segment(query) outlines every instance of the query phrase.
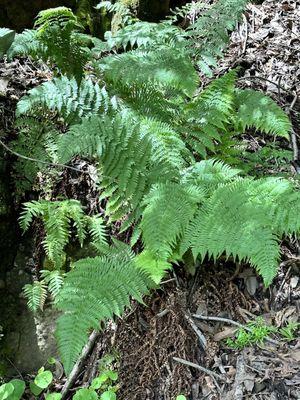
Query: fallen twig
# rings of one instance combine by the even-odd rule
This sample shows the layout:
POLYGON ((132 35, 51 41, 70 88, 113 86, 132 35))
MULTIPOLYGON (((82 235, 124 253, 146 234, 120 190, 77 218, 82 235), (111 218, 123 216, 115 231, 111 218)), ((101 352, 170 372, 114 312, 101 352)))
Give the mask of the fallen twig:
POLYGON ((0 145, 6 150, 12 154, 18 157, 29 161, 41 163, 45 165, 52 166, 52 167, 65 168, 76 171, 76 172, 85 173, 86 173, 87 175, 88 171, 84 171, 78 168, 70 166, 63 164, 57 163, 53 163, 42 160, 29 157, 23 155, 17 152, 16 152, 9 147, 1 140, 0 141, 0 145))
POLYGON ((235 381, 233 386, 234 390, 234 399, 237 400, 242 400, 243 398, 243 383, 245 379, 245 362, 243 354, 242 354, 237 357, 235 381))
POLYGON ((88 341, 84 348, 83 349, 81 355, 74 366, 69 376, 62 389, 61 393, 62 399, 64 399, 68 393, 70 389, 74 383, 82 365, 82 364, 90 352, 101 332, 94 330, 90 336, 88 341))
POLYGON ((220 375, 210 370, 199 365, 183 359, 175 357, 173 357, 173 359, 174 361, 182 364, 199 370, 213 377, 222 381, 227 382, 227 378, 220 375))
POLYGON ((197 326, 191 318, 186 314, 184 314, 184 315, 186 319, 189 323, 196 334, 198 336, 201 347, 205 350, 205 349, 207 346, 207 342, 205 337, 197 326))

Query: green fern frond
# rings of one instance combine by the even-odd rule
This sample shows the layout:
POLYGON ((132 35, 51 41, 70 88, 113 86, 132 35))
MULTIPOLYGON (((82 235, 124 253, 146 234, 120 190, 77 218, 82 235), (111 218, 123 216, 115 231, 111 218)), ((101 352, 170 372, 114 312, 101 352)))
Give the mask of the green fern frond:
POLYGON ((46 284, 48 289, 48 290, 54 299, 57 297, 63 285, 64 281, 64 275, 65 275, 62 271, 56 270, 51 271, 47 270, 41 270, 41 274, 42 282, 46 284))
MULTIPOLYGON (((19 129, 17 139, 12 142, 12 149, 16 152, 26 157, 42 160, 50 163, 55 161, 55 151, 53 145, 55 143, 58 133, 55 127, 51 123, 35 118, 26 117, 24 118, 19 118, 14 125, 19 129)), ((44 171, 46 167, 44 163, 35 162, 20 157, 13 163, 13 174, 15 179, 16 195, 23 195, 26 190, 31 190, 39 171, 44 171)))
POLYGON ((204 74, 211 76, 212 75, 211 68, 216 65, 216 60, 222 53, 229 41, 229 35, 231 31, 233 31, 242 14, 246 7, 248 0, 217 0, 208 10, 204 11, 188 29, 186 35, 189 40, 189 44, 193 55, 197 60, 198 65, 204 74))
POLYGON ((87 217, 87 219, 88 229, 92 238, 93 244, 95 244, 98 249, 105 248, 108 246, 107 233, 106 226, 102 217, 98 216, 94 216, 90 217, 87 217))
POLYGON ((197 87, 198 81, 198 76, 189 57, 180 47, 175 49, 174 48, 165 46, 160 48, 160 50, 147 51, 135 50, 118 55, 110 56, 106 57, 102 63, 106 80, 113 83, 114 86, 118 88, 120 86, 129 87, 132 85, 137 87, 148 83, 164 90, 174 91, 183 93, 189 96, 192 96, 197 87))
POLYGON ((139 268, 150 276, 150 277, 156 284, 160 284, 161 280, 166 274, 168 270, 172 269, 172 264, 162 259, 158 259, 151 251, 145 250, 135 257, 135 262, 138 268, 139 268))
POLYGON ((71 9, 63 6, 47 9, 40 11, 36 19, 34 27, 40 32, 45 32, 50 26, 55 25, 60 25, 63 27, 71 21, 75 23, 77 22, 77 18, 73 13, 71 9))
POLYGON ((56 112, 65 119, 69 123, 78 121, 82 118, 101 112, 106 112, 111 109, 116 109, 117 106, 115 98, 110 98, 105 88, 100 88, 97 83, 93 83, 90 79, 84 80, 78 85, 75 79, 69 79, 64 76, 59 78, 55 78, 51 81, 45 83, 29 91, 27 95, 22 98, 18 103, 17 108, 17 115, 31 114, 35 114, 38 110, 42 110, 56 112))
POLYGON ((146 249, 151 252, 156 259, 166 260, 171 256, 174 248, 187 225, 192 218, 197 208, 197 203, 201 202, 204 196, 204 192, 199 188, 191 186, 185 186, 175 183, 168 183, 156 185, 152 188, 149 194, 145 199, 146 207, 143 213, 142 220, 140 225, 142 232, 143 241, 146 249))
POLYGON ((114 33, 106 31, 105 38, 109 49, 113 49, 113 48, 126 50, 129 46, 132 50, 137 47, 142 49, 151 48, 160 45, 171 45, 175 46, 176 42, 183 42, 182 32, 178 27, 170 25, 168 22, 158 23, 139 21, 126 26, 114 33))
POLYGON ((34 284, 26 284, 23 289, 25 297, 27 300, 27 304, 30 310, 34 312, 34 313, 38 311, 39 310, 43 310, 43 307, 46 300, 47 295, 46 286, 43 282, 36 281, 32 283, 34 284))
POLYGON ((106 212, 112 219, 119 218, 140 207, 141 202, 153 181, 157 181, 160 177, 164 181, 171 177, 179 176, 179 172, 184 163, 181 153, 185 151, 183 143, 177 135, 164 124, 144 119, 140 125, 131 113, 123 113, 115 118, 107 117, 95 117, 85 120, 79 125, 72 126, 67 134, 62 136, 59 146, 59 154, 63 162, 67 162, 76 154, 92 157, 97 157, 100 163, 100 186, 103 191, 100 198, 108 198, 106 212))
POLYGON ((45 54, 46 50, 45 46, 38 40, 36 35, 36 31, 34 30, 25 29, 22 33, 16 35, 15 39, 7 54, 10 60, 18 56, 25 56, 30 55, 34 58, 39 58, 37 57, 43 58, 44 54, 45 54))
POLYGON ((287 181, 275 179, 252 180, 248 178, 238 178, 234 180, 217 186, 199 209, 195 218, 190 224, 185 233, 181 246, 182 254, 190 247, 195 257, 200 255, 202 259, 207 255, 215 259, 225 253, 227 257, 231 256, 240 260, 247 260, 255 267, 262 276, 266 285, 270 284, 277 271, 280 252, 279 241, 283 234, 292 232, 297 233, 300 226, 299 222, 292 223, 290 206, 296 204, 296 200, 299 196, 287 181))
POLYGON ((66 373, 69 374, 81 351, 87 340, 88 330, 89 328, 99 329, 99 321, 110 319, 115 315, 120 316, 123 312, 125 307, 130 306, 130 297, 142 302, 142 296, 148 291, 149 279, 146 274, 137 268, 132 260, 125 261, 122 255, 120 256, 114 253, 110 256, 106 256, 84 259, 76 262, 72 271, 68 273, 63 287, 58 297, 57 303, 57 307, 66 313, 58 319, 56 335, 62 360, 66 373))
POLYGON ((225 164, 222 161, 211 159, 207 160, 203 160, 192 165, 184 170, 182 174, 182 183, 195 185, 209 189, 210 188, 215 188, 219 185, 229 182, 236 178, 241 171, 233 168, 225 164))
POLYGON ((50 260, 53 261, 57 268, 60 269, 64 253, 64 249, 69 240, 71 233, 71 227, 72 221, 76 230, 79 241, 82 245, 86 235, 86 220, 80 202, 73 200, 68 200, 52 202, 45 200, 41 200, 24 203, 23 210, 20 217, 20 226, 25 232, 29 227, 34 217, 35 218, 41 218, 44 224, 46 235, 43 243, 45 251, 50 260))
POLYGON ((274 134, 289 139, 289 133, 291 129, 291 123, 288 117, 282 109, 270 98, 257 91, 249 89, 243 90, 236 90, 235 98, 235 102, 237 110, 236 121, 236 130, 242 130, 243 133, 247 128, 251 128, 253 127, 262 132, 274 134))
POLYGON ((234 93, 236 77, 236 71, 231 71, 223 76, 214 80, 199 94, 195 100, 188 104, 185 109, 185 118, 188 124, 183 126, 183 129, 188 130, 186 137, 187 143, 195 152, 205 158, 208 151, 215 152, 216 148, 216 144, 222 140, 222 134, 226 132, 232 115, 234 111, 234 93))

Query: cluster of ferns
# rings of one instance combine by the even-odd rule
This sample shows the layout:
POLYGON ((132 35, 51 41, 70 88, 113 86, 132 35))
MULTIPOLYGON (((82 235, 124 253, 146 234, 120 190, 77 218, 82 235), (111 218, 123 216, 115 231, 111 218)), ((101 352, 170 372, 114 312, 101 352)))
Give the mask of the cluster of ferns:
MULTIPOLYGON (((220 0, 211 6, 198 9, 198 18, 184 30, 174 23, 176 16, 160 23, 143 22, 131 17, 129 9, 114 32, 107 32, 105 41, 85 34, 80 19, 70 10, 63 7, 42 11, 37 17, 34 29, 17 34, 6 57, 28 56, 46 63, 52 70, 52 78, 27 93, 17 104, 18 139, 13 148, 23 154, 52 163, 72 165, 74 157, 83 157, 97 166, 99 192, 106 205, 104 215, 87 216, 78 200, 67 199, 56 201, 39 200, 25 203, 20 220, 23 229, 27 230, 35 217, 43 222, 45 230, 44 249, 51 266, 41 272, 40 279, 24 289, 34 312, 43 307, 48 292, 53 298, 54 306, 64 312, 58 320, 56 335, 66 374, 70 372, 87 340, 89 329, 99 329, 99 322, 121 314, 132 298, 141 301, 144 294, 158 285, 168 271, 180 264, 199 264, 206 256, 215 259, 221 256, 250 263, 262 277, 267 286, 275 276, 280 256, 280 241, 284 235, 299 232, 300 197, 290 180, 277 177, 256 178, 244 172, 241 135, 251 129, 288 140, 291 127, 288 117, 274 101, 260 92, 237 88, 237 71, 230 71, 201 89, 199 75, 204 74, 212 77, 218 59, 246 6, 247 0, 220 0), (93 256, 75 262, 65 271, 65 248, 72 234, 82 246, 88 242, 93 248, 93 256), (116 222, 121 226, 120 231, 131 231, 131 243, 121 243, 108 234, 111 225, 116 222)), ((15 175, 22 181, 21 192, 34 182, 37 172, 42 170, 44 165, 21 159, 15 164, 15 175)), ((180 12, 189 15, 189 6, 180 12)), ((98 7, 111 6, 107 1, 98 7)))

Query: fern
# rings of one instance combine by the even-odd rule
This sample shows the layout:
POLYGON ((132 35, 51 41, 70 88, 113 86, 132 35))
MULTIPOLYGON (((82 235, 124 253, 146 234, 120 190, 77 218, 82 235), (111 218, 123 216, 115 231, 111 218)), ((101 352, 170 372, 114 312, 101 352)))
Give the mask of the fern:
POLYGON ((235 104, 237 109, 236 122, 236 130, 239 130, 243 132, 249 127, 253 127, 260 131, 284 137, 284 138, 289 139, 289 133, 291 129, 291 123, 282 109, 270 98, 256 91, 249 89, 245 90, 236 90, 235 97, 235 104))
MULTIPOLYGON (((269 284, 276 273, 280 251, 279 242, 284 235, 299 232, 300 223, 297 219, 299 195, 287 180, 242 178, 238 171, 220 161, 200 159, 229 157, 241 165, 243 155, 234 152, 242 143, 239 136, 249 127, 264 133, 288 137, 290 124, 285 114, 275 103, 258 92, 236 89, 236 72, 232 71, 200 90, 195 61, 206 74, 211 72, 246 4, 246 0, 220 0, 205 9, 186 32, 168 22, 146 25, 129 17, 127 21, 120 19, 117 28, 106 35, 107 42, 91 39, 100 53, 92 52, 87 57, 96 57, 89 66, 92 78, 82 79, 86 63, 79 60, 79 70, 67 70, 61 65, 64 55, 57 56, 55 35, 64 41, 64 50, 76 42, 80 49, 87 47, 88 38, 81 31, 76 17, 67 9, 45 12, 38 17, 34 38, 44 59, 57 64, 60 73, 66 74, 31 90, 18 104, 18 115, 41 115, 62 118, 66 129, 54 140, 59 162, 68 162, 75 156, 87 157, 98 164, 100 200, 105 204, 104 216, 85 216, 80 204, 74 200, 50 202, 44 201, 26 203, 21 218, 22 229, 27 230, 35 217, 42 219, 45 229, 44 249, 56 269, 42 273, 41 282, 34 284, 48 289, 63 314, 58 323, 57 335, 64 365, 69 374, 85 342, 90 328, 99 329, 99 322, 120 314, 130 303, 130 296, 141 301, 141 297, 154 283, 158 283, 174 263, 185 262, 187 256, 202 260, 207 256, 216 259, 223 255, 248 262, 262 275, 265 283, 269 284), (65 246, 74 232, 80 244, 90 238, 101 256, 77 261, 63 282, 62 266, 65 246), (121 231, 134 226, 131 242, 138 245, 139 254, 133 254, 124 243, 114 241, 114 247, 109 246, 103 220, 122 222, 121 231)), ((105 2, 114 13, 120 4, 105 2)), ((41 303, 36 294, 33 303, 37 309, 41 303)))
POLYGON ((17 115, 34 114, 39 110, 57 112, 70 123, 78 121, 84 117, 101 112, 106 112, 110 109, 116 109, 117 105, 115 99, 109 97, 105 88, 100 88, 98 84, 94 84, 90 79, 83 80, 79 86, 75 79, 69 79, 65 76, 60 78, 55 78, 51 81, 45 83, 29 91, 28 95, 24 97, 18 102, 17 111, 17 115))
POLYGON ((125 307, 130 305, 130 296, 139 301, 142 301, 142 296, 147 292, 150 281, 146 274, 136 267, 133 260, 121 254, 116 254, 115 252, 110 255, 100 257, 84 259, 76 262, 72 271, 68 273, 63 288, 58 296, 57 307, 66 313, 58 319, 56 336, 58 341, 60 352, 66 373, 70 373, 71 370, 87 340, 89 328, 99 329, 99 320, 106 320, 111 318, 115 315, 120 316, 125 307))
POLYGON ((291 217, 291 207, 297 207, 295 204, 299 196, 288 181, 273 178, 257 180, 246 178, 242 179, 237 177, 226 182, 217 184, 214 189, 210 188, 210 193, 185 232, 183 241, 181 245, 181 255, 190 247, 195 257, 199 256, 203 259, 206 255, 218 258, 224 253, 228 256, 249 261, 258 271, 263 276, 265 284, 269 285, 276 274, 280 252, 279 241, 282 235, 292 232, 297 233, 300 227, 299 221, 291 217))
MULTIPOLYGON (((15 125, 19 130, 18 136, 16 140, 12 142, 12 147, 14 151, 26 157, 41 160, 45 162, 51 162, 55 161, 55 152, 53 152, 53 144, 56 140, 58 133, 54 126, 48 122, 42 121, 36 118, 21 118, 17 120, 15 125)), ((15 180, 16 191, 16 195, 20 196, 26 191, 31 189, 36 179, 37 173, 45 170, 45 164, 22 158, 18 158, 13 165, 13 172, 15 180)))
POLYGON ((84 68, 87 62, 90 58, 90 50, 82 40, 82 36, 78 33, 84 28, 78 23, 77 18, 70 9, 63 7, 58 7, 41 11, 38 15, 35 24, 35 30, 25 30, 22 34, 18 35, 9 53, 10 58, 17 56, 30 56, 36 59, 42 59, 45 63, 55 64, 61 74, 65 74, 70 77, 74 77, 80 82, 84 72, 84 68))
POLYGON ((185 186, 173 183, 168 183, 154 186, 145 200, 146 207, 143 213, 142 221, 140 226, 142 231, 145 248, 153 254, 154 258, 162 260, 167 260, 172 254, 178 238, 183 234, 185 228, 195 213, 197 204, 203 199, 204 195, 203 191, 199 188, 191 186, 185 186))
POLYGON ((27 297, 27 302, 29 309, 35 313, 39 310, 42 310, 47 297, 46 285, 42 282, 36 281, 32 284, 26 284, 24 287, 24 294, 26 299, 27 297))
POLYGON ((229 33, 234 30, 236 24, 239 20, 247 4, 248 0, 218 0, 207 10, 188 28, 186 36, 189 39, 189 43, 193 56, 197 59, 197 63, 200 69, 206 74, 211 76, 212 74, 211 67, 216 67, 216 60, 222 53, 229 41, 229 33))
POLYGON ((41 270, 41 275, 42 281, 40 281, 46 284, 44 285, 47 285, 48 290, 54 299, 57 297, 63 285, 64 281, 64 275, 65 275, 62 271, 58 270, 48 271, 50 270, 41 270))
POLYGON ((163 180, 179 174, 179 169, 184 163, 182 155, 183 145, 179 138, 171 130, 166 137, 166 126, 162 124, 157 124, 153 121, 144 120, 142 124, 135 122, 132 114, 125 113, 121 116, 117 116, 113 120, 109 117, 100 118, 96 117, 86 120, 82 124, 73 126, 67 134, 63 136, 59 145, 60 150, 59 154, 62 161, 69 161, 73 155, 78 154, 98 158, 101 164, 100 175, 102 192, 101 198, 109 198, 105 213, 111 216, 112 220, 120 218, 129 212, 139 208, 142 198, 149 188, 153 180, 157 181, 160 175, 163 180), (160 134, 159 128, 163 129, 160 134))
POLYGON ((117 87, 140 86, 148 82, 163 90, 175 91, 179 91, 190 96, 193 94, 196 89, 198 81, 197 75, 190 60, 185 53, 178 48, 174 49, 166 46, 160 48, 160 52, 154 51, 150 51, 144 52, 137 50, 114 56, 110 56, 104 59, 102 64, 103 66, 106 80, 113 83, 117 87))
POLYGON ((12 59, 18 56, 23 56, 30 55, 34 58, 39 58, 37 57, 43 58, 45 54, 46 50, 43 44, 37 39, 35 30, 26 29, 20 34, 16 34, 15 39, 13 43, 8 52, 8 59, 12 59))
POLYGON ((73 221, 73 225, 76 229, 78 238, 81 246, 86 236, 85 216, 79 202, 75 200, 70 200, 51 202, 43 200, 24 203, 24 208, 21 214, 20 221, 21 228, 25 231, 28 230, 33 218, 41 218, 44 223, 46 234, 46 236, 43 243, 45 251, 48 257, 56 266, 56 268, 60 268, 63 260, 64 249, 69 240, 70 235, 71 221, 73 221))

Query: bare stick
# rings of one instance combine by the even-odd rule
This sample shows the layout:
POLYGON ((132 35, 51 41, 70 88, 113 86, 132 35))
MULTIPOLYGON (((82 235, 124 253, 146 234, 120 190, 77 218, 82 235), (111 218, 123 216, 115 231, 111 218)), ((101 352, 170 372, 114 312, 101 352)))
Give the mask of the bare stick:
POLYGON ((90 336, 88 341, 86 345, 84 347, 82 351, 81 355, 74 366, 70 374, 61 391, 62 399, 64 399, 68 393, 70 389, 74 383, 80 371, 80 369, 84 361, 90 352, 100 334, 98 330, 94 330, 90 336))
POLYGON ((18 157, 29 161, 36 162, 51 166, 55 167, 64 168, 65 168, 76 171, 77 172, 84 173, 88 173, 88 172, 74 167, 63 164, 57 163, 53 163, 25 156, 17 152, 16 152, 10 148, 1 140, 0 141, 0 145, 9 152, 14 155, 18 157))
MULTIPOLYGON (((197 314, 193 314, 192 316, 193 318, 202 320, 209 321, 223 322, 229 324, 234 325, 249 332, 251 332, 251 329, 248 327, 240 323, 230 319, 221 317, 209 316, 204 316, 197 314)), ((281 344, 277 341, 268 337, 266 337, 265 340, 275 345, 279 345, 281 344)))
POLYGON ((242 354, 238 356, 236 366, 236 373, 234 385, 233 384, 234 390, 234 399, 237 400, 242 400, 243 398, 243 383, 245 379, 245 362, 243 354, 242 354))
POLYGON ((199 365, 183 359, 175 357, 173 357, 173 359, 174 361, 182 364, 199 370, 213 377, 222 381, 227 382, 227 378, 224 377, 210 370, 199 365))
POLYGON ((189 323, 196 334, 198 336, 201 347, 205 350, 207 346, 207 342, 205 337, 197 326, 191 318, 186 314, 184 314, 184 315, 186 319, 189 323))

